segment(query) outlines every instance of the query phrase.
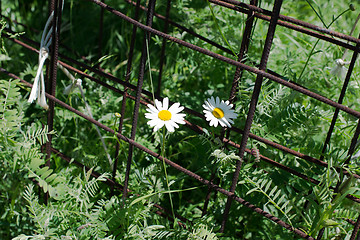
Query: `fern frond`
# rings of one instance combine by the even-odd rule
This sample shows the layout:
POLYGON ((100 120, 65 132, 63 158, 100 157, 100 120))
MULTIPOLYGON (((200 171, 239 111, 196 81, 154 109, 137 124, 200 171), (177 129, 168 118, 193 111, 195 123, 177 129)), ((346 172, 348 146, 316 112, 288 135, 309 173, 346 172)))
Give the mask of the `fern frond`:
POLYGON ((272 88, 274 87, 270 84, 268 88, 269 89, 262 90, 263 100, 259 103, 257 108, 259 112, 260 115, 266 115, 271 118, 271 111, 272 111, 274 107, 278 106, 280 101, 289 94, 289 93, 288 89, 281 85, 278 85, 277 88, 272 88))
POLYGON ((39 143, 41 145, 45 144, 48 140, 48 135, 51 134, 55 134, 55 131, 53 130, 50 132, 48 132, 48 126, 46 125, 42 128, 43 127, 39 127, 34 124, 32 124, 26 133, 26 137, 30 143, 35 144, 36 139, 39 143))
POLYGON ((10 130, 17 130, 18 125, 20 124, 21 116, 18 110, 12 106, 15 106, 17 101, 19 101, 20 95, 20 89, 17 85, 19 82, 19 80, 11 80, 7 81, 3 80, 0 80, 0 127, 3 132, 6 132, 10 130))
POLYGON ((294 217, 293 216, 289 216, 288 214, 293 207, 290 205, 289 207, 290 201, 285 199, 285 195, 281 193, 281 189, 277 189, 277 186, 271 188, 272 184, 272 180, 270 179, 265 179, 265 178, 257 180, 256 182, 246 176, 248 182, 255 186, 255 188, 253 188, 246 193, 246 195, 256 191, 262 194, 268 199, 268 203, 272 204, 273 206, 285 216, 291 226, 292 224, 290 219, 294 217))

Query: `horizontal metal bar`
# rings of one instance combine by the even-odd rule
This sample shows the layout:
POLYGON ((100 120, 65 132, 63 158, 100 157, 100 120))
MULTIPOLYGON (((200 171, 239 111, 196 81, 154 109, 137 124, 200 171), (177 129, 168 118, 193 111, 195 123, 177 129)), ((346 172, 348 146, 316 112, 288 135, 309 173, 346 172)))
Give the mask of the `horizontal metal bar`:
POLYGON ((215 53, 187 42, 171 36, 160 31, 147 26, 131 18, 109 6, 97 0, 88 0, 104 8, 108 11, 118 16, 132 24, 133 24, 142 29, 151 33, 167 39, 174 42, 199 52, 217 59, 230 64, 236 66, 240 67, 248 71, 269 79, 273 81, 288 87, 310 97, 311 97, 331 106, 335 107, 356 117, 360 119, 360 112, 354 110, 348 107, 338 103, 323 96, 290 82, 275 76, 264 71, 247 65, 237 61, 215 53))

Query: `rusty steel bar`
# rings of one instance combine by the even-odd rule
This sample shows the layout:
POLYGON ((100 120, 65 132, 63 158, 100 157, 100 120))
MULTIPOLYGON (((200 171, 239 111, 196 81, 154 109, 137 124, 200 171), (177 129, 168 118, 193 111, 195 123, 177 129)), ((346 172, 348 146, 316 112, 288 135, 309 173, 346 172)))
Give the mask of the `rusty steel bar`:
MULTIPOLYGON (((210 188, 209 186, 207 192, 205 199, 202 211, 202 213, 201 217, 205 216, 207 212, 207 208, 209 203, 212 190, 211 186, 210 188)), ((210 178, 210 181, 212 184, 215 177, 216 171, 212 171, 210 178)))
MULTIPOLYGON (((52 41, 50 49, 50 56, 51 54, 50 63, 50 68, 49 72, 50 77, 47 82, 48 83, 47 90, 49 94, 55 96, 56 90, 57 73, 58 51, 59 45, 60 29, 62 13, 62 4, 63 4, 62 0, 51 0, 50 8, 54 13, 52 24, 53 31, 52 32, 52 41)), ((54 111, 55 103, 51 100, 49 100, 49 108, 47 116, 47 120, 48 130, 50 133, 53 129, 54 115, 54 111)), ((52 134, 48 134, 48 140, 45 145, 46 149, 46 161, 45 165, 50 167, 51 150, 52 142, 52 134)), ((47 205, 48 197, 48 193, 46 193, 44 197, 44 201, 47 205)))
MULTIPOLYGON (((323 167, 327 167, 328 165, 327 163, 320 160, 293 150, 269 140, 250 133, 249 137, 253 139, 261 142, 265 144, 305 160, 316 164, 323 167)), ((113 91, 118 93, 123 94, 124 92, 99 80, 98 79, 83 72, 59 60, 59 63, 70 70, 75 72, 86 78, 99 84, 113 91)), ((60 54, 60 56, 70 61, 71 62, 83 67, 98 74, 116 82, 122 83, 120 79, 116 78, 113 76, 103 72, 97 69, 95 69, 84 64, 67 57, 60 54)), ((10 40, 37 53, 38 50, 18 40, 10 38, 10 40)), ((205 119, 203 115, 189 108, 185 108, 184 111, 195 116, 205 119)), ((231 130, 238 133, 243 134, 243 130, 232 126, 231 130)), ((152 96, 150 92, 143 90, 143 94, 148 96, 152 96)), ((349 175, 348 171, 338 168, 336 169, 339 171, 343 171, 344 174, 349 175)), ((128 83, 129 89, 135 89, 135 86, 128 83)), ((356 174, 352 174, 356 178, 360 178, 360 176, 356 174)), ((133 97, 131 95, 127 95, 129 97, 133 97)))
MULTIPOLYGON (((102 7, 100 10, 99 30, 99 34, 98 38, 99 36, 98 43, 98 58, 100 59, 102 57, 102 53, 103 37, 103 31, 104 15, 104 10, 102 7)), ((103 2, 105 2, 105 0, 100 0, 103 2)))
MULTIPOLYGON (((160 56, 160 62, 158 79, 158 83, 156 93, 155 95, 158 97, 160 96, 161 86, 163 69, 165 62, 165 51, 167 39, 163 38, 160 56)), ((169 23, 169 19, 171 4, 171 0, 167 0, 167 5, 165 19, 164 31, 162 32, 167 33, 168 31, 169 23)), ((150 68, 149 71, 151 71, 150 68)))
POLYGON ((299 92, 310 97, 320 101, 331 106, 336 107, 360 119, 360 112, 356 111, 352 109, 327 98, 319 94, 315 93, 296 84, 292 83, 268 73, 266 71, 255 68, 218 54, 176 38, 157 30, 140 23, 120 12, 105 4, 104 4, 97 0, 88 0, 104 8, 110 12, 133 24, 137 25, 140 28, 151 33, 168 39, 169 40, 199 52, 235 66, 238 66, 248 71, 262 76, 299 92))
POLYGON ((358 233, 360 225, 360 215, 359 215, 355 224, 352 234, 350 238, 350 240, 355 240, 357 235, 358 235, 358 233))
MULTIPOLYGON (((357 50, 353 52, 353 54, 346 77, 345 78, 343 85, 338 101, 339 104, 342 104, 350 79, 353 70, 359 53, 360 44, 359 43, 355 46, 357 50)), ((329 143, 334 129, 337 118, 339 114, 339 110, 340 109, 336 108, 330 125, 322 150, 320 160, 324 160, 324 154, 329 143)), ((360 39, 360 34, 359 37, 360 39)))
MULTIPOLYGON (((309 35, 323 40, 337 45, 342 46, 348 49, 355 50, 354 46, 325 35, 300 27, 299 26, 303 26, 303 22, 295 19, 280 15, 284 21, 278 20, 278 25, 309 35), (291 24, 285 21, 289 19, 289 22, 300 25, 298 26, 291 24)), ((252 11, 259 10, 253 14, 258 18, 266 21, 270 21, 271 12, 268 14, 260 14, 269 11, 259 8, 254 8, 249 5, 245 4, 246 6, 242 8, 234 4, 229 4, 224 1, 216 0, 209 0, 209 2, 237 11, 247 14, 248 10, 252 11)), ((232 54, 231 50, 213 41, 206 38, 183 26, 173 21, 169 20, 169 23, 174 26, 189 33, 198 38, 226 52, 232 54)), ((334 32, 330 35, 342 36, 341 38, 352 41, 348 39, 353 39, 356 44, 359 40, 353 37, 343 34, 331 31, 325 28, 321 28, 317 26, 310 24, 310 29, 323 29, 319 32, 334 32)), ((165 20, 165 17, 159 14, 155 13, 155 16, 162 20, 165 20)), ((134 2, 127 0, 126 1, 134 5, 134 2)), ((146 8, 142 6, 141 8, 146 11, 146 8)))
MULTIPOLYGON (((260 137, 256 135, 250 133, 249 136, 251 138, 264 143, 268 145, 295 156, 324 167, 327 167, 327 163, 324 162, 317 159, 290 149, 266 139, 260 137)), ((123 91, 117 89, 81 71, 74 68, 69 65, 59 61, 60 64, 72 71, 76 72, 84 77, 85 77, 114 91, 123 95, 123 91)), ((197 132, 202 134, 202 128, 187 122, 187 126, 193 130, 197 132)), ((14 39, 9 39, 35 52, 39 51, 25 44, 18 40, 14 39)), ((233 127, 232 126, 231 130, 243 134, 243 130, 233 127)), ((277 166, 275 161, 267 161, 270 163, 287 171, 289 171, 280 165, 277 166)), ((198 113, 190 109, 185 108, 184 111, 190 114, 198 113)), ((341 168, 337 168, 338 171, 343 171, 344 174, 349 175, 349 173, 341 168)), ((230 141, 228 144, 236 148, 240 147, 230 141)), ((352 174, 356 178, 360 178, 360 176, 356 174, 352 174)), ((134 99, 134 96, 128 95, 129 98, 134 99)), ((145 105, 150 102, 140 102, 145 105)), ((227 140, 225 139, 222 141, 227 142, 227 140)), ((201 114, 198 115, 203 118, 201 114)), ((132 87, 135 88, 135 86, 132 87)), ((152 93, 147 93, 150 94, 152 93)))
MULTIPOLYGON (((137 28, 136 25, 133 25, 129 52, 129 56, 127 64, 127 68, 125 78, 125 82, 129 82, 131 74, 132 64, 134 49, 136 38, 136 32, 137 28)), ((125 86, 124 91, 122 96, 123 96, 120 113, 121 114, 118 127, 118 133, 122 133, 123 124, 125 115, 127 97, 129 96, 127 92, 129 88, 125 86)), ((115 155, 115 159, 114 163, 112 176, 113 180, 115 179, 118 162, 119 157, 119 153, 120 147, 119 142, 116 143, 115 155)), ((135 21, 139 19, 139 10, 140 0, 137 0, 134 17, 135 21)))
POLYGON ((353 154, 354 153, 358 138, 359 138, 360 132, 360 120, 358 120, 357 128, 356 128, 353 138, 352 138, 348 153, 347 154, 347 158, 345 162, 345 164, 348 164, 350 161, 353 154))
MULTIPOLYGON (((48 84, 48 93, 55 96, 56 90, 57 71, 58 53, 59 44, 60 30, 61 18, 62 0, 52 0, 50 9, 54 10, 54 17, 52 23, 53 30, 52 33, 52 41, 50 53, 51 54, 50 65, 50 78, 48 84)), ((47 123, 49 132, 53 130, 54 110, 54 103, 49 99, 49 109, 47 123)), ((50 134, 46 143, 47 164, 49 164, 49 161, 51 153, 51 147, 52 135, 50 134)))
MULTIPOLYGON (((356 43, 360 43, 360 39, 344 34, 334 31, 305 22, 300 20, 294 19, 294 18, 282 15, 279 15, 279 19, 288 22, 307 28, 336 37, 349 41, 356 43)), ((260 13, 266 15, 270 17, 272 16, 272 12, 264 9, 241 2, 234 0, 220 0, 223 2, 229 3, 237 6, 240 7, 260 13)), ((211 1, 213 0, 208 0, 211 1)))
MULTIPOLYGON (((234 193, 235 191, 239 175, 246 147, 249 136, 252 123, 261 89, 263 79, 263 75, 257 75, 249 109, 246 120, 239 151, 238 155, 240 159, 236 161, 236 168, 233 177, 232 183, 230 188, 230 192, 234 193)), ((282 4, 282 0, 276 0, 274 4, 272 18, 269 25, 268 30, 267 36, 265 41, 264 48, 262 55, 259 70, 265 70, 270 53, 271 47, 275 33, 277 22, 282 4)), ((228 217, 232 201, 232 197, 228 197, 223 216, 220 232, 224 232, 224 230, 228 217)))
MULTIPOLYGON (((254 21, 254 13, 253 11, 249 11, 242 39, 240 50, 238 56, 238 62, 240 62, 244 63, 244 57, 248 50, 248 48, 250 43, 250 39, 254 21)), ((243 68, 237 67, 236 68, 232 85, 229 98, 229 102, 233 104, 235 100, 238 89, 239 82, 241 78, 243 72, 243 68)), ((257 0, 251 0, 251 5, 257 5, 257 0)))
MULTIPOLYGON (((144 31, 144 35, 142 51, 140 62, 140 67, 139 71, 138 78, 135 101, 133 116, 131 134, 131 140, 135 140, 137 125, 139 112, 140 100, 144 78, 145 66, 148 55, 147 54, 147 43, 150 39, 150 33, 144 31)), ((125 190, 128 186, 129 177, 130 173, 132 158, 133 154, 134 146, 130 144, 129 147, 128 157, 124 185, 125 190)), ((149 10, 147 15, 146 26, 151 27, 153 20, 153 16, 156 0, 150 0, 148 4, 149 4, 149 10)), ((124 190, 123 197, 125 199, 127 194, 124 190)))
MULTIPOLYGON (((46 93, 46 97, 50 99, 59 105, 65 108, 99 127, 112 134, 114 134, 122 140, 130 144, 148 154, 162 161, 181 172, 208 186, 212 187, 212 188, 226 196, 231 197, 236 201, 245 206, 249 208, 255 212, 263 216, 294 233, 305 239, 313 240, 313 238, 302 231, 296 228, 294 228, 290 225, 276 217, 241 198, 230 192, 207 180, 185 168, 163 157, 138 143, 132 139, 128 138, 121 134, 116 132, 111 128, 104 125, 92 118, 81 112, 77 110, 65 103, 59 100, 50 94, 46 93)), ((33 85, 29 83, 15 75, 6 71, 6 70, 0 67, 0 72, 1 72, 13 78, 19 79, 25 85, 29 87, 33 85)))
MULTIPOLYGON (((275 148, 305 160, 316 164, 323 167, 327 167, 328 165, 327 163, 320 160, 293 150, 281 145, 264 138, 258 136, 254 134, 250 133, 249 136, 251 138, 258 141, 275 148)), ((83 72, 61 61, 59 61, 60 64, 68 69, 77 73, 82 76, 103 86, 111 90, 120 94, 123 94, 124 92, 99 80, 98 79, 83 72)), ((73 63, 109 79, 122 84, 122 80, 119 79, 107 73, 103 72, 98 69, 93 68, 70 58, 60 54, 60 56, 68 60, 73 63)), ((9 39, 20 45, 33 51, 38 53, 38 50, 16 39, 9 39)), ((195 116, 205 119, 203 115, 189 108, 185 108, 184 111, 195 116)), ((242 130, 233 126, 230 130, 238 133, 243 134, 243 130, 242 130)), ((124 82, 126 86, 133 91, 136 87, 126 82, 124 82)), ((152 96, 150 92, 143 90, 142 93, 148 96, 152 96)), ((343 171, 344 174, 349 175, 347 171, 340 168, 337 168, 338 171, 343 171)), ((356 174, 353 174, 354 177, 360 179, 360 176, 356 174)), ((127 94, 127 97, 134 99, 134 97, 127 94)), ((193 130, 197 128, 192 126, 193 130)), ((141 103, 146 105, 148 103, 141 103)))
POLYGON ((324 227, 319 231, 319 235, 318 233, 316 240, 321 240, 322 237, 324 233, 325 229, 325 227, 324 227))
MULTIPOLYGON (((222 50, 232 55, 233 54, 231 50, 201 35, 196 33, 196 32, 177 23, 168 18, 167 21, 172 25, 196 37, 222 50)), ((166 17, 157 13, 154 13, 154 16, 164 21, 166 20, 166 17)), ((133 5, 135 5, 135 2, 130 0, 124 0, 127 2, 133 5)), ((147 8, 143 6, 141 6, 141 9, 145 11, 147 11, 147 8)))
MULTIPOLYGON (((74 109, 66 104, 55 98, 53 99, 56 99, 58 104, 64 107, 78 115, 86 119, 91 119, 90 122, 94 123, 95 120, 95 125, 97 121, 78 111, 74 109)), ((29 83, 23 80, 18 77, 15 75, 8 72, 4 69, 0 68, 0 71, 13 78, 21 79, 20 80, 20 81, 24 83, 26 86, 30 87, 33 86, 29 83)), ((193 130, 197 131, 198 132, 203 130, 198 126, 190 124, 192 123, 187 122, 193 130)), ((358 202, 360 202, 360 199, 358 199, 350 195, 347 196, 347 197, 352 200, 358 202)), ((240 147, 240 146, 228 140, 227 139, 227 143, 231 145, 236 147, 240 147)), ((319 182, 316 180, 311 180, 312 183, 318 184, 319 182)), ((264 156, 260 155, 260 158, 266 160, 266 158, 264 156)), ((249 152, 252 150, 246 149, 247 152, 249 152)), ((49 98, 52 96, 45 95, 49 98)), ((107 128, 111 130, 110 132, 114 131, 113 130, 109 128, 107 128)), ((103 125, 99 123, 101 126, 99 127, 105 126, 103 125)), ((145 103, 141 103, 145 105, 147 104, 145 103)), ((120 135, 122 134, 118 134, 116 135, 120 135)), ((287 168, 286 166, 283 167, 287 168)), ((124 140, 121 138, 120 138, 120 139, 124 140)), ((304 178, 305 180, 307 179, 305 178, 304 178)))
MULTIPOLYGON (((244 62, 244 57, 246 52, 247 52, 250 42, 251 33, 253 25, 254 19, 253 15, 254 11, 249 11, 247 17, 245 27, 239 52, 237 61, 240 62, 244 62)), ((232 85, 229 98, 229 102, 232 104, 234 103, 236 94, 237 92, 238 85, 243 71, 240 67, 236 67, 236 68, 232 85)), ((203 209, 202 216, 206 214, 208 202, 210 199, 211 188, 208 188, 208 192, 205 201, 203 209)), ((228 139, 230 131, 227 127, 226 129, 222 129, 221 135, 223 135, 219 138, 222 139, 225 132, 226 130, 226 135, 228 139)), ((257 0, 250 0, 251 5, 257 4, 257 0)), ((211 176, 210 181, 213 181, 213 177, 215 177, 215 172, 213 172, 211 176)))
MULTIPOLYGON (((278 25, 281 26, 300 32, 331 43, 341 46, 348 49, 355 50, 355 47, 345 42, 340 41, 331 37, 325 36, 327 35, 320 34, 317 32, 312 31, 305 28, 300 27, 296 25, 290 24, 290 23, 279 20, 278 21, 278 25)), ((246 8, 242 9, 235 5, 229 4, 223 1, 217 0, 208 0, 211 2, 230 9, 244 13, 249 10, 246 8)), ((254 16, 258 18, 266 21, 270 21, 271 17, 257 13, 254 13, 254 16)), ((253 9, 251 6, 249 9, 253 9)))

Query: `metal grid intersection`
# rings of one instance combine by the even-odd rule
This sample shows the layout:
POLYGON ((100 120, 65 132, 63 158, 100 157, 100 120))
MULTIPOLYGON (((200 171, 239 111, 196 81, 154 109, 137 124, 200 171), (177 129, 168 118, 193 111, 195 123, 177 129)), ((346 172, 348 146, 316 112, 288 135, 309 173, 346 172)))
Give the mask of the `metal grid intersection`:
MULTIPOLYGON (((106 183, 113 188, 122 189, 124 199, 129 192, 128 184, 134 147, 158 159, 166 161, 165 163, 209 187, 203 210, 204 215, 211 191, 222 193, 228 198, 224 212, 220 232, 224 231, 229 214, 232 201, 236 201, 305 239, 315 239, 300 230, 294 227, 234 194, 241 167, 242 161, 237 161, 231 186, 229 190, 223 188, 213 183, 213 174, 208 180, 148 149, 135 141, 139 109, 141 104, 145 105, 151 102, 152 93, 143 89, 143 83, 147 53, 146 48, 151 34, 156 35, 163 38, 160 56, 160 71, 156 93, 157 98, 161 99, 162 68, 165 59, 166 43, 170 41, 224 62, 236 67, 232 87, 230 92, 229 101, 234 102, 239 82, 244 71, 252 72, 257 76, 244 129, 233 127, 220 135, 224 143, 238 149, 238 155, 243 159, 245 151, 251 154, 251 150, 246 148, 247 142, 250 138, 319 166, 328 167, 327 163, 323 161, 323 156, 319 159, 301 153, 256 135, 250 132, 262 84, 263 78, 267 78, 335 108, 335 111, 322 150, 323 154, 330 141, 340 110, 360 119, 360 112, 346 106, 342 104, 359 51, 360 39, 349 36, 294 19, 280 14, 282 0, 275 0, 272 12, 267 10, 257 7, 257 0, 251 0, 249 4, 233 0, 208 0, 213 4, 234 10, 247 15, 247 20, 237 61, 171 36, 167 32, 170 24, 228 53, 232 53, 229 49, 202 36, 170 19, 171 0, 167 1, 166 15, 163 16, 154 12, 156 1, 150 0, 147 7, 140 5, 140 0, 136 2, 125 0, 135 7, 135 14, 132 18, 104 3, 106 1, 88 0, 101 7, 101 14, 99 28, 99 57, 102 52, 103 15, 105 10, 132 24, 132 35, 125 79, 123 80, 106 73, 96 66, 93 67, 59 53, 59 45, 60 33, 62 0, 49 0, 49 12, 54 11, 54 15, 50 64, 48 66, 48 87, 46 96, 49 101, 48 121, 49 131, 53 129, 54 113, 54 106, 57 104, 87 120, 129 144, 125 181, 122 186, 114 180, 118 162, 119 145, 116 149, 113 176, 106 183), (352 59, 337 102, 309 90, 304 87, 284 79, 279 75, 267 69, 267 62, 275 31, 277 26, 282 26, 342 47, 353 51, 352 59), (57 63, 87 79, 103 86, 123 96, 120 123, 118 133, 83 113, 73 108, 55 97, 57 76, 57 63), (258 68, 251 67, 243 60, 249 45, 250 36, 255 18, 269 21, 268 31, 258 68), (137 86, 132 85, 129 81, 137 29, 142 29, 144 33, 137 86), (121 131, 124 119, 124 113, 127 99, 135 101, 131 134, 130 138, 126 137, 121 131), (71 64, 87 70, 123 86, 123 91, 58 59, 63 59, 71 64), (163 32, 151 27, 154 16, 165 21, 163 32), (228 139, 230 131, 242 134, 242 139, 240 145, 228 139), (139 10, 146 11, 146 24, 139 22, 139 10)), ((260 159, 278 168, 288 172, 313 184, 318 185, 319 181, 260 154, 260 159)), ((10 38, 11 41, 37 53, 38 43, 21 35, 20 40, 10 38)), ((46 146, 47 164, 50 165, 51 152, 69 162, 68 156, 51 147, 51 135, 46 146)), ((360 133, 360 120, 358 124, 348 151, 346 163, 349 163, 350 159, 354 152, 356 143, 360 133)), ((349 220, 354 227, 351 239, 355 239, 360 225, 360 214, 357 221, 349 220)), ((186 120, 186 126, 200 134, 204 132, 201 127, 186 120)), ((33 86, 5 69, 1 68, 1 72, 13 78, 19 79, 27 86, 33 86)), ((186 107, 184 112, 205 119, 202 114, 186 107)), ((360 199, 349 195, 346 197, 360 204, 360 199)), ((72 163, 85 168, 81 163, 75 161, 72 163)), ((161 206, 154 204, 158 209, 167 212, 161 206)), ((318 233, 317 239, 321 239, 323 230, 318 233)), ((342 169, 336 169, 348 175, 348 172, 342 169)), ((182 216, 177 215, 180 220, 187 222, 182 216)), ((11 29, 5 29, 9 34, 13 33, 11 29)), ((354 178, 360 178, 360 176, 355 174, 354 178)), ((93 176, 100 176, 94 172, 93 176)))

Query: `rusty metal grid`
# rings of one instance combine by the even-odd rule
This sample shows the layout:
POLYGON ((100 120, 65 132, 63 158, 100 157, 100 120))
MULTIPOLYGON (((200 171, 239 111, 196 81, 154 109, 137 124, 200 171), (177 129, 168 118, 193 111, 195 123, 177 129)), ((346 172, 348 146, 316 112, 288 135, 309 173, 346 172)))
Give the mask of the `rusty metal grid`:
MULTIPOLYGON (((117 183, 114 178, 118 162, 119 145, 117 146, 112 179, 108 179, 106 183, 113 188, 122 189, 124 199, 130 192, 128 184, 134 147, 154 157, 165 161, 165 163, 209 187, 208 195, 212 191, 224 194, 228 199, 224 212, 220 231, 223 232, 230 212, 230 207, 233 201, 237 202, 305 239, 314 239, 301 230, 294 227, 249 202, 234 194, 238 179, 242 161, 237 161, 230 189, 225 189, 213 183, 212 178, 206 179, 148 149, 135 141, 138 117, 140 105, 152 103, 151 99, 152 93, 143 89, 144 72, 147 55, 146 44, 152 34, 163 38, 160 55, 161 63, 160 74, 156 96, 160 100, 162 67, 164 61, 167 41, 173 42, 237 67, 229 97, 230 102, 234 101, 238 85, 244 70, 256 74, 256 80, 244 129, 233 127, 223 132, 221 136, 224 143, 238 150, 238 155, 243 159, 245 151, 251 154, 251 150, 246 148, 247 142, 250 138, 319 166, 326 168, 328 164, 323 161, 323 156, 319 159, 301 153, 251 133, 250 131, 258 100, 263 79, 266 78, 292 89, 335 108, 333 116, 322 150, 323 154, 330 141, 340 110, 360 119, 360 112, 346 106, 342 104, 346 91, 359 51, 360 39, 336 32, 288 17, 280 14, 282 0, 275 0, 272 11, 267 10, 257 7, 257 0, 251 0, 249 4, 233 0, 208 0, 213 4, 227 8, 246 14, 247 20, 237 61, 166 34, 170 24, 228 53, 232 53, 229 49, 171 20, 170 16, 171 0, 167 1, 166 15, 163 16, 154 12, 156 1, 150 0, 147 7, 140 5, 140 0, 135 3, 128 0, 129 6, 135 7, 135 14, 133 18, 129 17, 113 8, 102 1, 96 0, 86 0, 97 4, 101 9, 101 15, 99 29, 99 55, 101 55, 103 24, 103 13, 107 11, 132 24, 132 37, 127 66, 127 73, 124 80, 106 73, 96 66, 93 67, 59 53, 59 47, 68 48, 59 44, 60 34, 62 0, 49 0, 49 12, 54 10, 53 33, 53 43, 51 47, 51 58, 48 68, 48 87, 46 96, 49 100, 48 123, 50 132, 53 128, 54 114, 54 108, 56 104, 76 114, 110 133, 115 135, 121 140, 129 143, 128 155, 125 179, 124 183, 117 183), (351 61, 338 101, 334 101, 309 90, 304 87, 286 80, 276 73, 266 68, 274 35, 277 26, 285 27, 351 50, 353 53, 351 61), (57 63, 87 79, 103 86, 123 96, 121 111, 125 110, 127 99, 135 101, 132 126, 131 136, 127 137, 121 131, 125 113, 121 115, 119 133, 56 98, 57 63), (250 35, 255 17, 269 22, 269 26, 260 63, 257 68, 247 65, 244 59, 249 43, 250 35), (142 29, 144 33, 139 72, 137 85, 129 84, 129 79, 134 51, 135 34, 137 29, 142 29), (123 86, 122 90, 86 73, 78 68, 85 69, 99 76, 117 83, 123 86), (165 21, 165 26, 163 31, 152 28, 152 23, 154 16, 165 21), (228 139, 230 131, 241 134, 243 138, 239 144, 228 139), (139 11, 146 11, 146 24, 139 22, 139 11)), ((317 186, 319 181, 260 154, 260 159, 278 168, 288 172, 317 186)), ((19 39, 10 38, 11 41, 38 54, 39 43, 20 35, 19 39)), ((55 154, 70 163, 70 158, 52 147, 51 137, 46 145, 47 163, 50 167, 50 155, 55 154)), ((348 151, 346 163, 348 163, 355 150, 355 145, 360 133, 360 120, 358 124, 348 151)), ((356 221, 350 219, 349 221, 354 227, 351 239, 356 239, 360 224, 360 214, 356 221)), ((186 126, 199 134, 203 134, 203 128, 186 120, 186 126)), ((31 84, 0 67, 0 72, 14 78, 20 79, 27 86, 31 88, 31 84)), ((202 114, 186 107, 185 113, 205 119, 202 114)), ((355 202, 360 203, 359 199, 349 195, 347 197, 355 202)), ((72 163, 81 167, 87 167, 78 162, 74 161, 72 163)), ((321 239, 323 231, 319 231, 317 239, 321 239)), ((182 221, 186 224, 186 219, 176 215, 182 221)), ((92 172, 93 177, 97 177, 100 173, 92 172)), ((336 169, 348 175, 347 171, 340 169, 336 169)), ((158 205, 154 205, 159 209, 168 212, 158 205)), ((5 30, 9 33, 15 33, 9 29, 5 30)), ((204 200, 206 205, 209 197, 204 200)), ((205 206, 204 210, 203 215, 207 211, 205 206)), ((355 173, 354 177, 360 179, 355 173)), ((165 216, 172 220, 171 216, 165 216)))

